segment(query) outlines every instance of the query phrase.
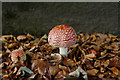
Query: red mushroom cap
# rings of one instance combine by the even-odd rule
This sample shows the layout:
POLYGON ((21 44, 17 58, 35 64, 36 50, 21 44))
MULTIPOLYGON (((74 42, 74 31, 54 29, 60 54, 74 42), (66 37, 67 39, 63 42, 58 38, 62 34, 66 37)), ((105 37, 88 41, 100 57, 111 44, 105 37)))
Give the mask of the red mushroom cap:
POLYGON ((26 60, 26 56, 23 50, 17 49, 15 50, 13 50, 11 56, 12 61, 18 61, 18 56, 20 59, 20 61, 26 60))
POLYGON ((77 35, 76 34, 73 28, 67 25, 59 25, 55 27, 50 31, 48 38, 49 44, 54 46, 57 47, 64 47, 65 48, 73 45, 74 43, 75 45, 77 35))

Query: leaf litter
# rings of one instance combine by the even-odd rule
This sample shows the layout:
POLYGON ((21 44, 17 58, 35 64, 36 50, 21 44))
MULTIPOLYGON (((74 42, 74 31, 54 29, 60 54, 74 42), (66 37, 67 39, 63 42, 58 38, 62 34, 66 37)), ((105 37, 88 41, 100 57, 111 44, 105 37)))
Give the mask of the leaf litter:
POLYGON ((99 80, 108 79, 120 79, 120 39, 118 36, 110 34, 95 33, 86 35, 82 33, 77 36, 77 40, 76 44, 68 48, 69 49, 68 53, 68 57, 59 54, 59 49, 48 44, 47 36, 46 34, 40 38, 38 38, 28 33, 27 35, 20 35, 15 37, 14 35, 4 35, 0 37, 0 41, 2 44, 2 50, 1 52, 2 58, 0 57, 2 61, 1 65, 0 63, 0 69, 1 67, 2 75, 1 73, 2 79, 23 79, 27 80, 32 79, 38 80, 43 79, 43 80, 58 79, 77 78, 84 79, 82 74, 80 72, 80 66, 86 73, 87 71, 88 79, 94 79, 92 80, 101 79, 99 80), (19 49, 23 50, 25 54, 26 58, 27 59, 21 60, 20 61, 21 57, 17 56, 18 62, 12 61, 12 52, 15 50, 19 50, 19 49))

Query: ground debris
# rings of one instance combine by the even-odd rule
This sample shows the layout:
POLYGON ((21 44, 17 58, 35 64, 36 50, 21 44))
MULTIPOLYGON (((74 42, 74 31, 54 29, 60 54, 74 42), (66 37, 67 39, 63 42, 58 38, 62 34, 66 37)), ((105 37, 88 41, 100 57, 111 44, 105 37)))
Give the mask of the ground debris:
MULTIPOLYGON (((120 79, 120 39, 118 36, 110 34, 95 33, 86 35, 82 33, 78 35, 76 44, 75 44, 67 49, 69 49, 68 53, 68 57, 59 54, 59 49, 48 44, 47 36, 46 34, 40 38, 38 38, 28 33, 27 35, 20 35, 15 37, 14 35, 4 35, 0 37, 0 41, 2 44, 2 50, 0 59, 2 59, 2 64, 1 62, 0 67, 2 72, 1 77, 2 75, 2 79, 19 79, 32 80, 30 79, 39 80, 62 79, 68 78, 72 78, 74 77, 84 79, 82 74, 78 72, 79 66, 87 73, 88 77, 88 79, 92 80, 101 79, 105 80, 110 79, 116 80, 120 79), (19 59, 17 61, 13 61, 12 59, 12 55, 14 50, 20 50, 18 49, 22 49, 22 50, 26 56, 24 60, 19 60, 22 58, 19 56, 15 58, 19 59)), ((20 55, 20 52, 17 52, 18 55, 20 55)))

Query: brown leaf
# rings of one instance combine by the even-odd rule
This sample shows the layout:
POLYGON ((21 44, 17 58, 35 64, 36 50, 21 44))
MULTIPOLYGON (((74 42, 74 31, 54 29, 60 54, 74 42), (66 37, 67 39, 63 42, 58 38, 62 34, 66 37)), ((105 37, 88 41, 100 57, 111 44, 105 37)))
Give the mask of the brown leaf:
POLYGON ((102 59, 106 57, 108 54, 109 53, 105 53, 105 54, 98 58, 98 59, 102 59))
POLYGON ((119 70, 115 67, 111 67, 113 68, 109 68, 115 75, 119 75, 119 70))
POLYGON ((60 70, 58 66, 59 65, 54 65, 56 66, 49 66, 49 74, 55 76, 60 70))
POLYGON ((32 35, 28 33, 27 36, 33 38, 33 39, 36 38, 32 35))
POLYGON ((35 79, 35 78, 37 75, 37 73, 33 75, 28 78, 28 80, 35 79))
POLYGON ((107 35, 111 38, 116 38, 117 36, 110 34, 107 35))
POLYGON ((108 36, 104 34, 98 33, 95 35, 101 39, 99 40, 105 40, 108 36))
POLYGON ((78 47, 81 52, 82 53, 84 57, 82 61, 82 64, 85 63, 86 57, 85 51, 83 49, 82 50, 80 46, 78 47))
POLYGON ((100 67, 100 72, 103 73, 107 70, 103 67, 100 67))
POLYGON ((103 65, 105 66, 103 67, 107 67, 109 64, 109 60, 106 60, 103 65))
POLYGON ((70 48, 77 48, 75 47, 79 46, 78 42, 76 45, 75 43, 72 47, 71 45, 70 48))
POLYGON ((108 66, 110 62, 109 59, 105 61, 106 60, 103 60, 101 61, 101 65, 104 65, 102 66, 107 67, 108 66))
POLYGON ((109 66, 112 67, 116 67, 120 69, 120 63, 118 58, 116 57, 112 57, 114 58, 110 58, 110 62, 109 66))
POLYGON ((18 73, 17 71, 16 76, 22 75, 21 74, 21 72, 19 67, 18 73))
POLYGON ((87 54, 86 57, 89 58, 95 58, 96 57, 95 54, 87 54))
POLYGON ((8 75, 3 75, 2 78, 8 78, 10 76, 8 75))
POLYGON ((84 34, 82 33, 78 35, 82 38, 83 36, 84 38, 84 34))
POLYGON ((72 72, 74 71, 79 67, 75 66, 69 71, 72 72))
POLYGON ((34 39, 36 40, 30 41, 30 43, 34 43, 32 44, 37 43, 39 42, 39 38, 34 39))
POLYGON ((57 53, 58 54, 53 53, 55 54, 51 54, 52 60, 49 61, 51 62, 60 63, 62 60, 62 56, 61 55, 57 53))
POLYGON ((94 67, 100 67, 101 66, 100 61, 101 60, 96 60, 94 63, 94 67))
POLYGON ((84 42, 85 42, 89 39, 89 35, 83 35, 85 36, 81 37, 81 41, 84 42))
POLYGON ((100 73, 98 75, 99 78, 103 78, 104 76, 104 74, 100 73))
POLYGON ((47 66, 47 63, 41 59, 38 59, 33 61, 31 69, 33 70, 38 68, 39 67, 43 67, 47 66))
POLYGON ((13 73, 16 73, 18 69, 16 68, 18 67, 15 67, 13 73))
POLYGON ((117 50, 110 51, 114 54, 112 55, 118 54, 116 55, 120 55, 120 50, 119 49, 117 50))
POLYGON ((19 41, 29 38, 25 35, 19 35, 17 38, 18 42, 19 41))
POLYGON ((47 68, 44 66, 40 67, 37 68, 39 74, 41 75, 45 75, 47 71, 47 68))
POLYGON ((0 43, 1 43, 6 40, 4 37, 0 37, 0 43))
POLYGON ((59 64, 59 69, 69 72, 70 72, 70 68, 69 67, 63 66, 59 64))
POLYGON ((11 35, 2 35, 4 36, 0 37, 0 40, 6 40, 4 39, 8 40, 13 38, 15 36, 11 35))
POLYGON ((103 73, 105 78, 107 78, 111 77, 112 71, 111 73, 108 69, 107 71, 103 73))
POLYGON ((65 77, 62 75, 66 75, 67 74, 66 71, 62 70, 63 71, 59 71, 55 77, 55 79, 63 79, 65 77))
POLYGON ((10 53, 12 52, 8 49, 7 48, 6 53, 10 53))
POLYGON ((44 34, 41 38, 40 40, 47 39, 47 37, 48 39, 47 34, 44 34))
POLYGON ((96 39, 96 38, 95 34, 91 34, 90 38, 91 36, 91 41, 95 41, 96 39))
POLYGON ((93 76, 95 76, 98 72, 98 70, 97 69, 93 69, 91 70, 87 70, 87 74, 93 76))
POLYGON ((38 59, 40 55, 38 54, 34 54, 29 56, 32 56, 32 60, 37 60, 38 59))
POLYGON ((8 48, 12 48, 18 45, 18 43, 12 43, 8 45, 8 48))
POLYGON ((91 62, 94 62, 87 59, 85 63, 86 65, 86 69, 89 69, 87 70, 92 69, 94 68, 94 65, 93 67, 91 62))
POLYGON ((108 50, 105 50, 99 54, 101 54, 101 57, 105 55, 107 51, 108 50))
POLYGON ((64 65, 73 67, 74 65, 75 67, 75 64, 73 60, 71 59, 65 58, 62 62, 64 65))
POLYGON ((42 75, 46 75, 45 74, 49 66, 50 65, 46 63, 48 62, 46 62, 41 59, 38 59, 33 61, 31 69, 35 71, 35 73, 37 69, 38 71, 38 73, 42 75))

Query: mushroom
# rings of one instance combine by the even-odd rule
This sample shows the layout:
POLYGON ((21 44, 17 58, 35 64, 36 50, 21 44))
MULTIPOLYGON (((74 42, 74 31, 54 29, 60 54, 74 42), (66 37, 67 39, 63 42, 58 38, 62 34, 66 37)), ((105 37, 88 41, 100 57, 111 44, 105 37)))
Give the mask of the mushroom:
POLYGON ((62 55, 68 56, 66 55, 68 55, 67 50, 68 52, 68 47, 73 46, 71 45, 75 44, 77 35, 76 34, 76 33, 73 28, 67 25, 62 24, 64 25, 59 25, 54 27, 49 33, 48 40, 49 44, 55 47, 59 47, 60 53, 62 55))
POLYGON ((13 50, 11 56, 12 61, 13 61, 17 62, 18 60, 18 56, 20 60, 21 61, 26 60, 26 56, 23 50, 19 49, 15 49, 17 50, 13 50))

